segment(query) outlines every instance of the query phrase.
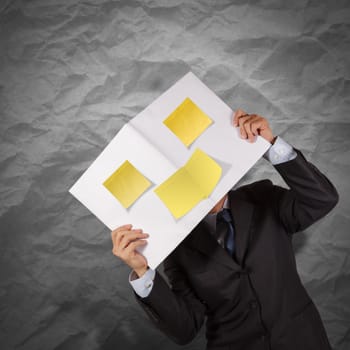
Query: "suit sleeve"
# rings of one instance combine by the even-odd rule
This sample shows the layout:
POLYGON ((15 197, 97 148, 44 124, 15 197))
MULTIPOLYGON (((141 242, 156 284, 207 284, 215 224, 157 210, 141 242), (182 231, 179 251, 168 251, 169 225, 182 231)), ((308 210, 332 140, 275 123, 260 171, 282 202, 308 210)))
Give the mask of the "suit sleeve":
POLYGON ((294 159, 274 166, 279 173, 290 188, 288 190, 278 186, 274 186, 274 201, 276 205, 276 210, 280 218, 288 233, 294 233, 305 229, 324 216, 338 203, 339 197, 336 189, 326 176, 319 171, 314 165, 307 161, 303 155, 299 150, 295 149, 297 155, 294 159))
POLYGON ((136 299, 153 323, 166 335, 176 343, 182 345, 189 343, 195 336, 203 325, 206 311, 206 307, 198 298, 188 283, 185 273, 181 269, 176 263, 172 253, 164 260, 164 271, 169 280, 171 286, 170 288, 161 275, 156 271, 152 289, 148 297, 142 298, 133 292, 136 299))

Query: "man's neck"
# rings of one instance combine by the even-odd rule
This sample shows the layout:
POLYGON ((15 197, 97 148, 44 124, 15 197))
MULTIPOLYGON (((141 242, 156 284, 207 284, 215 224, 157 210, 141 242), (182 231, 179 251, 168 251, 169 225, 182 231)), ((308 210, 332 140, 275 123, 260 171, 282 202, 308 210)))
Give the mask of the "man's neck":
POLYGON ((226 199, 227 199, 228 194, 224 194, 226 195, 213 207, 209 213, 212 214, 214 214, 218 212, 222 209, 226 199))

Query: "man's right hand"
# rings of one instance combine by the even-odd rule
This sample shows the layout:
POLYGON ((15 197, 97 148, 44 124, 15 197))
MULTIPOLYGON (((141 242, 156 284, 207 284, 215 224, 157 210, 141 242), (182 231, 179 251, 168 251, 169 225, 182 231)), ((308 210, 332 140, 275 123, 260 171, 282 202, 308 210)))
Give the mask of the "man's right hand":
POLYGON ((147 271, 148 265, 146 258, 135 249, 148 243, 144 238, 149 237, 149 235, 142 232, 142 229, 132 229, 132 225, 128 224, 119 227, 112 231, 111 234, 113 245, 112 253, 118 257, 122 260, 134 270, 139 277, 140 277, 147 271))

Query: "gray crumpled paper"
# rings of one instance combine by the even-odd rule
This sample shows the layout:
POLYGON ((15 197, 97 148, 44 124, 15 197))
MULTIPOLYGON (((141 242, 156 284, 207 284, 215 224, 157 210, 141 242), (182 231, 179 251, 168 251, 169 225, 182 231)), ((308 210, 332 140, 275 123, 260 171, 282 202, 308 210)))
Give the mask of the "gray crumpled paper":
MULTIPOLYGON (((216 1, 54 0, 8 1, 0 3, 0 110, 1 116, 0 175, 1 183, 0 228, 0 349, 85 349, 179 349, 154 327, 134 300, 128 280, 129 268, 111 254, 110 232, 66 191, 96 157, 121 127, 187 72, 191 70, 234 109, 239 108, 266 116, 275 132, 300 150, 333 181, 340 194, 340 202, 328 216, 294 238, 299 272, 307 289, 318 307, 334 350, 350 349, 350 238, 349 231, 350 217, 349 152, 350 146, 349 101, 350 3, 346 1, 216 1)), ((284 184, 271 165, 261 159, 241 182, 249 182, 268 177, 278 184, 284 184)), ((195 340, 182 349, 204 349, 204 327, 195 340)))

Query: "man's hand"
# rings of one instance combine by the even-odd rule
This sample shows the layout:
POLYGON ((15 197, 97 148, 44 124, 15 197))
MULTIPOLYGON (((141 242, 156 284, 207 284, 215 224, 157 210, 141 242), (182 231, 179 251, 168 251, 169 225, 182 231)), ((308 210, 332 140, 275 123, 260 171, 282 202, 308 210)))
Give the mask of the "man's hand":
POLYGON ((148 243, 144 238, 149 237, 149 234, 143 233, 141 229, 132 229, 132 225, 128 224, 119 227, 111 232, 111 234, 113 245, 112 253, 121 259, 134 270, 139 277, 140 277, 147 271, 148 265, 146 258, 135 249, 148 243))
POLYGON ((272 144, 273 144, 276 138, 273 134, 271 129, 266 119, 260 115, 254 114, 247 114, 244 110, 239 109, 234 113, 233 122, 233 126, 240 128, 240 134, 241 138, 246 139, 250 142, 254 142, 257 135, 259 135, 272 144))

